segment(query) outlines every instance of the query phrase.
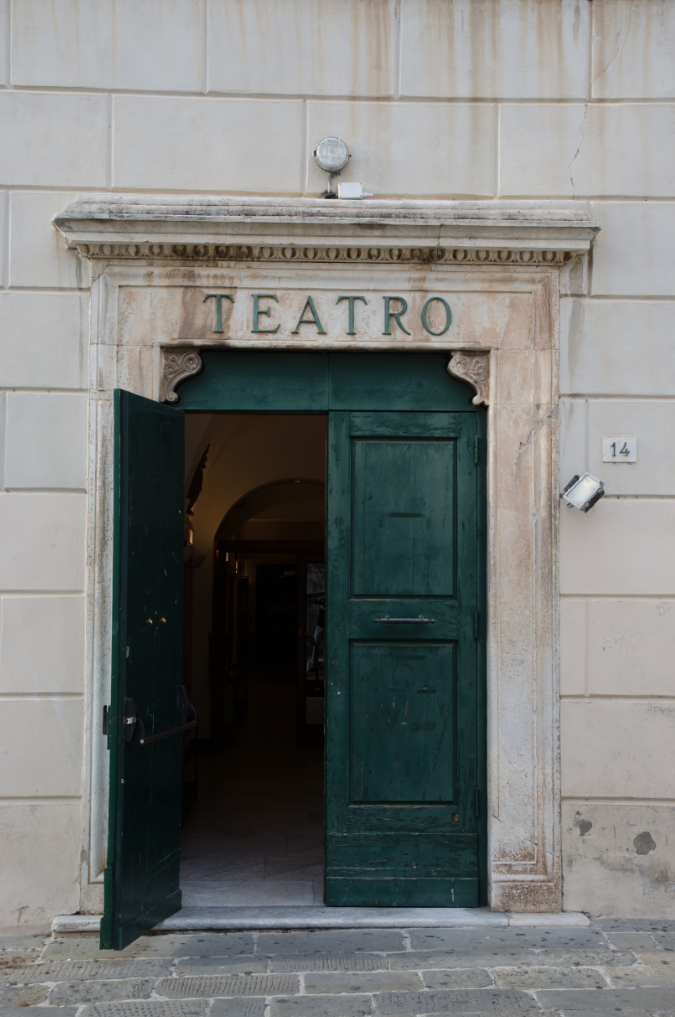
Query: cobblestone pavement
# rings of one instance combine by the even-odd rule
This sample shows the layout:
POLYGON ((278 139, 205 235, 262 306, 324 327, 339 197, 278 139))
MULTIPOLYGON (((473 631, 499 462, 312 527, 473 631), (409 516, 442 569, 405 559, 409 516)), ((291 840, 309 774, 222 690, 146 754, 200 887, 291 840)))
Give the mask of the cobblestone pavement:
POLYGON ((93 936, 0 936, 0 1017, 25 1017, 25 1007, 75 1017, 393 1017, 420 1015, 544 1014, 548 1017, 663 1017, 675 1015, 675 920, 603 920, 586 929, 477 929, 349 930, 159 934, 145 937, 121 953, 101 952, 93 936))

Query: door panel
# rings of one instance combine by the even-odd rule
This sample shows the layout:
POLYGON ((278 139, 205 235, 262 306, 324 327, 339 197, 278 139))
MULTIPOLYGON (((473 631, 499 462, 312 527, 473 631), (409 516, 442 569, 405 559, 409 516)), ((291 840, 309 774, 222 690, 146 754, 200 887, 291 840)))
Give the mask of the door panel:
POLYGON ((470 413, 381 413, 333 412, 329 414, 327 546, 327 689, 326 904, 389 906, 401 905, 476 906, 479 902, 479 822, 477 816, 479 714, 477 615, 479 609, 477 415, 470 413))
POLYGON ((352 539, 352 596, 415 596, 454 595, 454 496, 456 465, 456 441, 441 441, 406 440, 398 437, 392 439, 352 438, 353 467, 352 539))
POLYGON ((387 642, 367 643, 351 641, 350 727, 351 731, 350 798, 352 803, 430 802, 452 801, 455 784, 455 726, 456 644, 452 642, 387 642))
POLYGON ((179 689, 182 684, 182 581, 183 577, 184 433, 182 412, 117 389, 115 393, 115 447, 113 617, 113 647, 111 701, 109 726, 110 776, 108 861, 104 877, 105 902, 101 931, 101 948, 120 949, 180 908, 179 872, 182 777, 182 739, 179 733, 154 739, 181 724, 179 689))

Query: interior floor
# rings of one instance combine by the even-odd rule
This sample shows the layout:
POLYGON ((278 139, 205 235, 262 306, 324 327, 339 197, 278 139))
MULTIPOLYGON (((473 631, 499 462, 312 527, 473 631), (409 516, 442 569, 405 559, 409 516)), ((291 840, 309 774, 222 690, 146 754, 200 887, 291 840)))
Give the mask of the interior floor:
POLYGON ((198 796, 185 819, 182 836, 181 883, 183 906, 289 906, 323 905, 323 749, 319 746, 297 746, 295 736, 295 673, 274 673, 271 669, 253 665, 250 670, 247 718, 237 719, 232 744, 199 759, 198 796))

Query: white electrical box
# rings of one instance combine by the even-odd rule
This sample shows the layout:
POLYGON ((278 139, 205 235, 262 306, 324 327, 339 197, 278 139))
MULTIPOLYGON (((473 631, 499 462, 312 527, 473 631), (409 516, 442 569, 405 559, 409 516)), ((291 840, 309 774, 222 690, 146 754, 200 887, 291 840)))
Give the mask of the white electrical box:
POLYGON ((633 463, 637 462, 637 438, 629 436, 612 436, 602 438, 603 462, 608 463, 633 463))
POLYGON ((338 197, 344 199, 360 199, 366 197, 372 197, 373 195, 364 193, 362 183, 358 182, 346 182, 344 183, 338 183, 338 197))

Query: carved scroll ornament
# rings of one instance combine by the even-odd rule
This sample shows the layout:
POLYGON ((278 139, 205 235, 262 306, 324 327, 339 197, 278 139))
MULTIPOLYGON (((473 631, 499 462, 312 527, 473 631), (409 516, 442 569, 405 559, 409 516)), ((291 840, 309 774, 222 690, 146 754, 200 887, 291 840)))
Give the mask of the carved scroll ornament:
POLYGON ((195 351, 190 351, 183 354, 170 354, 165 358, 162 374, 162 381, 160 402, 178 403, 179 397, 175 390, 176 386, 188 378, 197 375, 203 368, 202 358, 195 351))
POLYGON ((471 352, 459 351, 452 354, 447 366, 447 370, 450 375, 468 383, 473 387, 476 393, 472 400, 473 405, 488 404, 489 400, 489 352, 471 352))

